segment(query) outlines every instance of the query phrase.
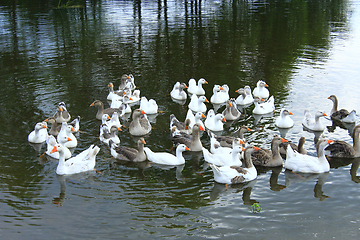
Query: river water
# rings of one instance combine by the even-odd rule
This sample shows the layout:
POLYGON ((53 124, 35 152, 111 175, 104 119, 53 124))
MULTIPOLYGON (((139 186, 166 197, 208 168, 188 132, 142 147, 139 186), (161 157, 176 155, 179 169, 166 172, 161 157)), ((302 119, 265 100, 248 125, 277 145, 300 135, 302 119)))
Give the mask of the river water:
MULTIPOLYGON (((153 130, 146 138, 147 146, 156 151, 168 151, 172 145, 169 132, 169 116, 172 112, 182 121, 185 117, 189 100, 183 105, 172 101, 169 94, 175 82, 186 82, 191 78, 205 78, 209 83, 205 87, 207 99, 211 97, 214 84, 229 84, 231 97, 237 97, 236 89, 248 85, 253 89, 260 78, 266 81, 275 100, 276 110, 273 116, 256 119, 251 113, 253 106, 248 108, 240 120, 226 124, 222 135, 235 135, 240 126, 245 125, 253 130, 245 134, 247 140, 257 146, 269 148, 273 134, 281 134, 287 139, 296 142, 303 135, 306 139, 305 147, 310 155, 315 155, 315 133, 304 131, 301 124, 304 110, 330 112, 333 103, 326 98, 334 93, 338 98, 340 108, 360 111, 359 106, 360 5, 358 1, 97 1, 74 1, 65 8, 61 1, 10 1, 0 4, 0 107, 1 134, 0 145, 0 238, 5 239, 23 238, 32 239, 83 239, 156 238, 180 238, 309 239, 358 239, 360 235, 358 205, 360 200, 358 171, 359 159, 349 161, 342 159, 332 161, 330 173, 305 175, 292 173, 281 168, 269 169, 258 169, 258 179, 247 184, 230 186, 215 183, 211 169, 205 167, 202 153, 185 153, 186 165, 176 168, 163 168, 146 163, 138 164, 114 163, 107 147, 99 141, 99 123, 95 118, 96 109, 89 106, 96 98, 106 103, 109 81, 119 86, 121 74, 132 73, 142 95, 156 100, 161 111, 152 122, 153 130), (64 101, 72 117, 81 116, 79 140, 74 155, 94 143, 102 149, 97 157, 96 172, 65 176, 56 176, 57 161, 40 157, 47 146, 38 149, 27 142, 27 137, 36 123, 52 115, 58 103, 64 101), (274 119, 284 106, 294 114, 295 126, 285 133, 275 128, 274 119), (257 213, 251 207, 255 202, 262 208, 257 213)), ((325 118, 323 122, 330 127, 324 130, 325 137, 353 142, 348 129, 331 128, 332 122, 325 118)), ((135 141, 126 128, 119 134, 122 145, 135 146, 135 141)), ((204 133, 201 138, 204 147, 209 147, 209 137, 204 133)))

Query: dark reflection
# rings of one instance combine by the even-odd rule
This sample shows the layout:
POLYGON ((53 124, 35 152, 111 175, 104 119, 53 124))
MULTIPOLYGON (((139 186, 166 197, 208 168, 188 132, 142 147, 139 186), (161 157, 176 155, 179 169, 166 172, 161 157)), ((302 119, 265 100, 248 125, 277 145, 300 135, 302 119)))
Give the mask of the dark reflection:
POLYGON ((257 169, 258 175, 265 174, 269 171, 271 171, 271 173, 269 181, 270 185, 270 189, 273 191, 281 191, 281 190, 286 188, 286 186, 281 184, 278 184, 278 180, 279 176, 282 171, 283 167, 282 166, 276 167, 267 167, 257 166, 257 169))
POLYGON ((286 187, 288 187, 292 184, 294 183, 298 183, 310 181, 317 178, 318 179, 315 185, 314 190, 314 196, 315 198, 319 198, 320 202, 330 197, 323 193, 322 188, 329 174, 329 172, 316 174, 304 173, 295 173, 289 170, 285 170, 285 183, 286 187))

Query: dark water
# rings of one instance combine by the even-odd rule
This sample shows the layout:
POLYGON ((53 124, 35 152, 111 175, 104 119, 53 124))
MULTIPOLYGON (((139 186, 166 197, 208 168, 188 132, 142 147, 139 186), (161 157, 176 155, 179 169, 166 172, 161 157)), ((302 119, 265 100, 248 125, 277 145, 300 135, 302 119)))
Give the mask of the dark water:
MULTIPOLYGON (((109 150, 98 140, 99 124, 95 119, 96 110, 88 106, 96 99, 106 102, 107 85, 111 80, 118 87, 122 73, 132 73, 142 95, 156 100, 161 111, 156 117, 151 134, 146 137, 147 146, 156 151, 166 151, 172 147, 168 130, 170 113, 175 113, 179 120, 185 118, 187 107, 172 101, 168 94, 176 81, 186 82, 191 78, 204 77, 210 84, 205 86, 206 96, 211 98, 213 84, 229 84, 231 97, 237 97, 235 90, 248 84, 253 89, 260 78, 269 84, 270 93, 275 96, 276 110, 274 116, 278 116, 281 107, 288 107, 294 114, 295 126, 286 133, 287 140, 298 141, 301 135, 306 137, 305 147, 310 155, 315 155, 314 134, 302 130, 301 122, 304 110, 330 112, 332 105, 327 96, 336 94, 341 108, 358 110, 360 84, 359 77, 360 6, 358 1, 338 1, 89 1, 71 2, 77 6, 57 9, 58 1, 6 1, 0 5, 0 120, 2 124, 0 147, 0 192, 1 220, 0 235, 1 239, 18 238, 90 238, 117 239, 122 237, 181 238, 199 237, 218 238, 291 239, 358 239, 360 235, 358 205, 360 198, 357 172, 360 161, 332 161, 331 172, 319 175, 295 175, 281 169, 259 169, 258 179, 248 184, 228 187, 215 183, 210 169, 203 170, 204 161, 201 154, 185 154, 186 164, 181 168, 164 169, 143 164, 113 164, 109 150), (96 166, 100 173, 94 172, 62 177, 55 175, 57 162, 39 157, 46 146, 37 151, 27 143, 27 136, 36 123, 52 115, 60 101, 65 101, 72 116, 81 115, 81 129, 75 154, 93 144, 101 147, 96 166), (262 207, 260 213, 251 212, 251 205, 256 202, 262 207)), ((243 120, 226 124, 223 134, 233 135, 242 124, 254 130, 246 134, 247 140, 258 146, 269 147, 272 135, 279 132, 272 117, 255 120, 249 108, 243 120)), ((324 130, 325 137, 352 142, 347 130, 337 128, 333 131, 324 130)), ((125 129, 120 135, 121 145, 134 146, 134 140, 125 129)), ((208 136, 204 134, 201 139, 205 147, 209 146, 208 136)), ((331 126, 331 121, 323 119, 324 123, 331 126)))

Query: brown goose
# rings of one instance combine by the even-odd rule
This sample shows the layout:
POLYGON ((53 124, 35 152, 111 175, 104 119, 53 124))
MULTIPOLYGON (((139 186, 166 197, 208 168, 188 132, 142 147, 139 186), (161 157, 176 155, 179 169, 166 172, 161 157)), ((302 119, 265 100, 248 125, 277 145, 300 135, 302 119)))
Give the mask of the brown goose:
POLYGON ((144 144, 146 144, 144 138, 141 138, 137 141, 138 149, 136 149, 124 146, 118 146, 110 140, 109 144, 110 146, 111 155, 116 159, 120 160, 137 162, 141 162, 146 160, 146 155, 144 151, 144 144))
POLYGON ((151 125, 144 111, 140 109, 136 109, 135 111, 134 109, 132 116, 132 120, 129 126, 129 133, 134 136, 142 136, 148 134, 151 130, 151 125))
POLYGON ((279 148, 280 154, 285 158, 286 158, 286 154, 288 145, 291 145, 292 149, 297 151, 298 152, 302 154, 307 154, 307 151, 304 149, 305 137, 301 137, 299 140, 299 142, 297 146, 296 144, 291 142, 292 141, 280 143, 279 148))
POLYGON ((244 142, 246 143, 246 141, 244 137, 244 133, 248 131, 251 131, 251 129, 245 126, 241 126, 239 130, 238 131, 238 137, 228 136, 222 136, 216 135, 212 132, 209 129, 208 134, 211 137, 213 137, 219 142, 221 147, 232 147, 232 145, 234 138, 239 138, 244 142))
POLYGON ((111 117, 114 112, 119 112, 120 114, 120 110, 115 108, 110 108, 104 109, 104 105, 100 100, 96 100, 89 106, 96 106, 98 108, 98 112, 96 114, 96 119, 98 120, 102 120, 102 116, 105 114, 107 114, 111 117))
POLYGON ((276 135, 275 135, 272 140, 271 145, 271 149, 262 149, 253 153, 252 156, 252 160, 254 165, 267 167, 271 167, 282 166, 283 164, 283 160, 280 154, 279 149, 279 144, 283 142, 287 142, 288 141, 284 139, 276 135))
POLYGON ((188 134, 191 134, 192 132, 192 130, 190 126, 191 122, 191 120, 186 118, 184 122, 180 122, 173 113, 172 115, 171 113, 170 118, 170 129, 175 126, 176 128, 182 132, 184 132, 188 134))
POLYGON ((346 158, 353 158, 360 157, 360 146, 359 137, 360 129, 360 125, 358 125, 354 128, 352 138, 353 136, 353 146, 348 143, 343 141, 337 140, 336 140, 331 144, 325 148, 325 154, 331 157, 346 158))
POLYGON ((201 126, 199 124, 195 124, 193 127, 192 131, 192 135, 191 135, 184 133, 181 132, 177 130, 172 132, 172 139, 173 143, 176 147, 180 144, 185 144, 189 149, 190 147, 190 151, 202 151, 202 144, 200 140, 200 131, 204 131, 205 129, 201 126))
POLYGON ((331 111, 330 114, 331 119, 336 121, 340 121, 344 118, 348 116, 349 114, 348 110, 344 109, 342 109, 338 110, 338 100, 336 96, 334 95, 332 95, 327 98, 329 99, 333 102, 333 106, 331 111))
POLYGON ((50 117, 46 119, 43 121, 50 123, 51 125, 51 129, 50 127, 49 133, 50 135, 57 136, 61 128, 61 125, 59 125, 54 117, 50 117))
POLYGON ((226 104, 226 108, 225 109, 222 113, 224 116, 226 120, 235 120, 239 118, 240 118, 241 114, 239 110, 237 109, 236 102, 234 98, 230 98, 232 99, 227 100, 226 104))

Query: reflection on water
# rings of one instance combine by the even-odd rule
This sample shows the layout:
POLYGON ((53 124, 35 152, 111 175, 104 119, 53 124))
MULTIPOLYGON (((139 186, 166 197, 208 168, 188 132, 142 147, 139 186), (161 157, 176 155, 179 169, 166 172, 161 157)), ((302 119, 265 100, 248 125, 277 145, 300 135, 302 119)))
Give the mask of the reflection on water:
MULTIPOLYGON (((169 114, 174 113, 182 119, 186 115, 188 101, 176 102, 168 96, 175 82, 186 82, 191 78, 206 78, 209 84, 203 87, 209 100, 214 84, 229 84, 230 97, 237 97, 235 90, 248 85, 253 89, 260 78, 269 84, 269 92, 275 96, 276 112, 268 116, 252 116, 253 105, 239 108, 242 114, 241 119, 224 124, 223 134, 234 136, 242 124, 253 130, 244 136, 248 142, 260 147, 269 148, 273 134, 279 134, 295 142, 303 135, 306 139, 305 147, 310 155, 316 155, 315 144, 319 136, 303 130, 301 124, 304 109, 330 111, 331 104, 326 97, 335 93, 340 101, 340 108, 355 109, 360 100, 357 93, 360 88, 358 78, 359 4, 347 1, 222 1, 81 1, 82 7, 57 7, 58 1, 41 2, 25 0, 0 3, 0 64, 0 120, 3 126, 0 148, 0 187, 3 230, 2 237, 12 239, 12 232, 18 232, 24 235, 39 225, 39 238, 64 236, 62 229, 66 229, 69 238, 91 238, 95 233, 111 239, 120 229, 123 235, 130 237, 182 237, 197 236, 217 238, 225 236, 267 238, 308 238, 314 234, 325 239, 338 235, 340 225, 343 237, 359 234, 350 222, 357 218, 353 210, 358 202, 358 160, 348 161, 330 159, 331 173, 308 176, 300 176, 279 168, 259 170, 258 179, 245 185, 229 186, 214 183, 212 171, 206 167, 201 153, 185 153, 186 165, 167 168, 145 163, 114 162, 107 147, 98 140, 100 122, 95 120, 95 109, 88 107, 96 98, 106 103, 109 81, 118 86, 122 74, 131 72, 142 95, 156 100, 162 113, 153 116, 151 133, 146 138, 147 145, 157 151, 168 151, 172 145, 169 135, 169 114), (55 174, 57 161, 38 157, 45 151, 45 145, 30 146, 25 139, 36 123, 52 115, 58 103, 65 101, 72 116, 81 116, 81 131, 78 135, 79 146, 74 151, 75 155, 93 144, 101 146, 96 167, 99 171, 88 175, 62 177, 55 174), (292 109, 295 126, 284 133, 274 126, 274 119, 282 107, 292 109), (255 217, 248 209, 254 203, 259 203, 263 210, 255 217), (319 220, 319 216, 327 217, 326 229, 319 220)), ((326 137, 351 142, 352 125, 337 127, 331 121, 323 120, 328 127, 323 133, 326 137)), ((122 145, 134 147, 136 141, 125 128, 120 137, 122 145)), ((200 137, 204 147, 209 148, 209 140, 206 133, 200 137)), ((225 106, 212 106, 207 105, 221 112, 225 106)), ((121 122, 128 127, 131 116, 121 122)))

